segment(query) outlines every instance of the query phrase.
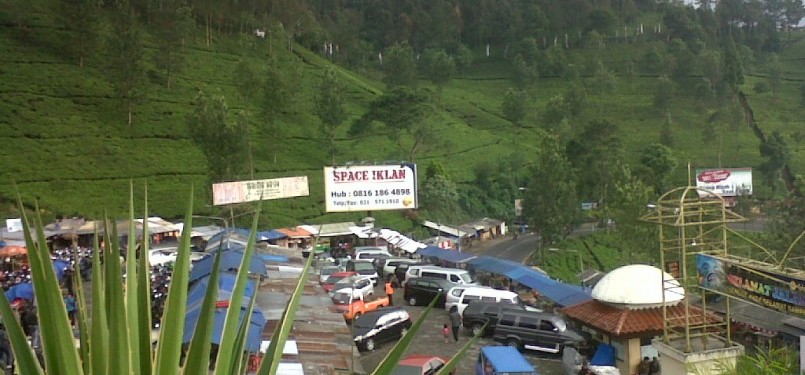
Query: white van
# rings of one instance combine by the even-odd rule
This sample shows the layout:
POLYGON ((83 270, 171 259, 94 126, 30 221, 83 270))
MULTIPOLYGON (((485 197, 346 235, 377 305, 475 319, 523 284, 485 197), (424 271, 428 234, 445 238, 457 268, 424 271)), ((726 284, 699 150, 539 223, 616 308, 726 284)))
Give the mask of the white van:
POLYGON ((405 279, 403 282, 403 286, 411 277, 432 277, 444 279, 459 285, 477 285, 477 281, 475 277, 467 271, 462 269, 446 268, 430 265, 424 265, 422 266, 410 266, 406 272, 405 279))
POLYGON ((354 249, 354 259, 371 259, 370 257, 366 257, 361 255, 368 254, 382 254, 387 256, 392 258, 392 256, 387 249, 381 247, 369 246, 359 246, 354 249))
POLYGON ((445 304, 445 308, 448 312, 453 306, 457 307, 459 314, 462 314, 467 305, 472 301, 495 302, 500 303, 517 304, 521 303, 519 297, 516 293, 506 290, 502 290, 481 286, 468 286, 462 285, 451 288, 446 295, 445 304))

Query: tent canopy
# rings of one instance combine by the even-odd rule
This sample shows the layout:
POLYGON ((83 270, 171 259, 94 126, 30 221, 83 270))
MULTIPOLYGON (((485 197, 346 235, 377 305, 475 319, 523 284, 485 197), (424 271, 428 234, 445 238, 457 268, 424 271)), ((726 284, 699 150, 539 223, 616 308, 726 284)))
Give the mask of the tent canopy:
POLYGON ((448 250, 444 249, 434 246, 429 246, 422 249, 418 250, 418 253, 423 256, 433 257, 452 263, 464 263, 476 258, 474 254, 460 252, 455 250, 448 250))
POLYGON ((32 301, 34 298, 34 292, 32 284, 26 282, 24 283, 20 283, 15 285, 10 288, 5 293, 6 299, 11 302, 17 299, 23 299, 32 301))
POLYGON ((480 256, 467 262, 473 267, 473 268, 505 276, 538 292, 545 297, 557 304, 563 306, 568 306, 589 300, 592 298, 589 293, 579 286, 565 283, 552 279, 544 273, 513 261, 485 256, 480 256))
POLYGON ((268 231, 261 231, 257 233, 257 240, 260 241, 271 241, 283 238, 285 238, 288 236, 286 234, 275 230, 270 230, 268 231))
MULTIPOLYGON (((244 252, 236 250, 223 251, 221 255, 220 269, 223 271, 240 268, 244 256, 244 252)), ((207 275, 211 274, 214 263, 214 256, 208 256, 194 264, 189 277, 189 283, 207 275)), ((253 274, 258 274, 263 276, 267 276, 268 272, 261 257, 256 254, 252 256, 248 271, 253 274)))
MULTIPOLYGON (((191 341, 196 326, 199 319, 209 278, 205 277, 188 292, 188 302, 184 328, 183 343, 187 343, 191 341)), ((245 346, 246 351, 254 353, 259 352, 263 328, 267 322, 261 311, 256 309, 252 312, 249 322, 248 334, 245 346)), ((218 301, 229 301, 235 283, 236 275, 228 273, 221 273, 219 281, 218 301)), ((212 343, 220 344, 224 323, 228 308, 215 308, 212 336, 212 343)), ((243 303, 239 304, 230 304, 231 308, 240 308, 239 324, 243 324, 250 298, 255 292, 255 286, 253 280, 248 280, 243 303)))
POLYGON ((590 361, 590 365, 599 366, 616 366, 615 356, 616 352, 615 347, 605 343, 599 343, 596 352, 590 361))

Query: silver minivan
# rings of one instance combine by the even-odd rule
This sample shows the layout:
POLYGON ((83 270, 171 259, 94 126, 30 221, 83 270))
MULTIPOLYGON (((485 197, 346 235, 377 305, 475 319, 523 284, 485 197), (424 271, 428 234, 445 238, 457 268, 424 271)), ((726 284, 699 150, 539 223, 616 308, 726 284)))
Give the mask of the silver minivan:
POLYGON ((403 285, 412 277, 431 277, 444 279, 449 281, 458 285, 478 285, 477 280, 474 275, 463 269, 447 268, 429 265, 425 265, 423 266, 412 266, 408 268, 403 285))

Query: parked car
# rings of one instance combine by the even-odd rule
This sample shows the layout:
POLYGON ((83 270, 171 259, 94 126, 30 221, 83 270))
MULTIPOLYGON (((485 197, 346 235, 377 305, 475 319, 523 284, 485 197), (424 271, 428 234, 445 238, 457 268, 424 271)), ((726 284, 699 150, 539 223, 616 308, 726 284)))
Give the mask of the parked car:
POLYGON ((342 279, 335 283, 332 289, 329 293, 332 298, 336 291, 344 289, 353 289, 355 295, 359 294, 365 297, 367 297, 374 294, 374 288, 369 277, 361 275, 354 275, 342 279))
POLYGON ((390 274, 394 274, 396 269, 398 265, 404 263, 411 264, 421 262, 415 259, 394 257, 395 258, 389 258, 385 260, 383 267, 381 276, 385 277, 390 274))
POLYGON ((428 265, 434 265, 428 262, 419 261, 412 263, 399 263, 394 270, 394 273, 401 286, 405 279, 407 271, 411 266, 428 265))
MULTIPOLYGON (((435 375, 449 360, 449 358, 431 355, 411 354, 399 361, 398 364, 392 372, 391 375, 435 375)), ((450 374, 454 374, 453 370, 450 374)))
POLYGON ((320 284, 324 284, 329 277, 330 276, 338 272, 341 272, 341 268, 333 265, 334 266, 324 266, 320 268, 318 273, 319 277, 319 282, 320 284))
POLYGON ((361 275, 367 276, 371 278, 373 285, 377 285, 378 280, 379 276, 374 266, 370 260, 356 260, 352 259, 347 262, 346 270, 356 272, 361 275))
POLYGON ((522 305, 504 304, 497 302, 491 302, 473 301, 467 305, 462 315, 462 326, 471 330, 473 335, 479 335, 484 336, 489 335, 493 332, 496 325, 502 312, 512 309, 522 311, 527 310, 522 305))
POLYGON ((463 314, 464 310, 470 302, 474 301, 495 302, 510 304, 522 304, 517 293, 506 290, 495 289, 483 286, 467 285, 458 285, 449 290, 446 298, 445 309, 449 311, 453 306, 458 309, 459 314, 463 314))
POLYGON ((405 278, 402 284, 404 285, 410 277, 435 277, 445 279, 457 284, 468 285, 477 285, 477 279, 466 270, 453 268, 448 268, 431 265, 426 265, 422 266, 410 266, 406 272, 405 278))
POLYGON ((390 257, 392 256, 385 247, 375 246, 359 246, 354 248, 353 253, 355 259, 367 259, 362 257, 362 254, 375 254, 379 253, 388 255, 390 257))
POLYGON ((504 346, 487 346, 480 349, 475 371, 476 375, 502 374, 511 375, 539 375, 534 368, 522 355, 517 349, 504 346))
POLYGON ((332 291, 335 284, 342 279, 352 276, 357 275, 357 272, 346 271, 338 272, 333 274, 328 277, 322 285, 323 289, 328 293, 332 291))
POLYGON ((552 353, 561 353, 564 347, 582 348, 586 346, 586 340, 582 335, 571 329, 561 317, 554 314, 541 312, 506 310, 500 316, 494 330, 493 339, 514 347, 535 350, 552 353))
POLYGON ((370 312, 358 318, 353 321, 353 339, 360 351, 371 351, 375 349, 378 344, 399 339, 406 334, 412 325, 411 319, 408 313, 402 307, 386 307, 370 312))
POLYGON ((337 311, 342 313, 346 321, 350 321, 378 308, 389 306, 390 302, 388 296, 376 297, 371 295, 367 296, 354 289, 338 289, 332 298, 334 304, 337 311))
POLYGON ((428 277, 420 277, 418 278, 412 278, 405 284, 403 293, 404 299, 410 306, 421 305, 429 305, 433 298, 437 298, 436 306, 444 307, 447 292, 456 284, 443 279, 428 277))

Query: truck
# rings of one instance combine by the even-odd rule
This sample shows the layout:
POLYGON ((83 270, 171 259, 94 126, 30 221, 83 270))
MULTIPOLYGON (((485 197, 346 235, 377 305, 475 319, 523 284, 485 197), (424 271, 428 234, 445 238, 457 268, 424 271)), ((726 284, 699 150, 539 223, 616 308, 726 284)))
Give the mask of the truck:
POLYGON ((389 306, 390 302, 388 296, 377 297, 375 296, 365 296, 364 294, 350 288, 336 290, 332 298, 336 311, 340 312, 344 315, 345 320, 349 322, 362 315, 382 307, 389 306))

